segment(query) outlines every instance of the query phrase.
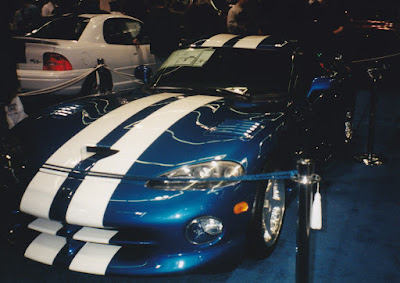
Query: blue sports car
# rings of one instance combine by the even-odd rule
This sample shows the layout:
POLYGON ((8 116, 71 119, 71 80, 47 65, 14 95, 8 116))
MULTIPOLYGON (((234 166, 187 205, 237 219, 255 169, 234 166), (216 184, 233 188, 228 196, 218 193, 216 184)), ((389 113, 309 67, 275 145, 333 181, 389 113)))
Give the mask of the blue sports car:
POLYGON ((296 158, 300 156, 325 157, 351 137, 350 117, 351 107, 346 90, 349 75, 341 56, 330 56, 303 48, 297 41, 281 40, 271 36, 241 36, 221 34, 175 51, 153 77, 145 66, 136 70, 137 75, 146 82, 143 87, 132 91, 89 96, 55 105, 23 121, 13 129, 1 151, 2 233, 23 252, 25 257, 49 265, 62 266, 74 271, 96 274, 158 275, 186 272, 218 270, 236 265, 247 251, 260 259, 267 256, 277 244, 284 217, 288 189, 286 180, 274 178, 252 181, 250 177, 265 173, 293 170, 296 158))

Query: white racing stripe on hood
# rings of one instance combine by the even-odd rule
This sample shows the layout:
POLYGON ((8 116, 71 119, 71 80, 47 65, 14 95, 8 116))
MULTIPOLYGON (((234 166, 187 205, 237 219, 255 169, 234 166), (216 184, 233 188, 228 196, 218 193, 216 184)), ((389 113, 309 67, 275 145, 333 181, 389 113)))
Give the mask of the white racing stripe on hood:
MULTIPOLYGON (((120 107, 101 117, 85 128, 74 136, 58 149, 46 162, 47 163, 64 167, 73 168, 81 161, 81 151, 84 146, 89 145, 95 145, 122 123, 129 118, 144 109, 154 104, 172 97, 180 95, 176 93, 163 93, 138 99, 120 107)), ((68 174, 51 174, 42 169, 34 177, 31 181, 26 190, 21 201, 20 208, 23 212, 42 218, 49 218, 49 211, 54 198, 63 182, 67 179, 68 174)))
POLYGON ((237 42, 233 47, 236 48, 252 49, 256 49, 261 42, 265 39, 269 37, 269 35, 265 35, 267 36, 247 36, 237 42))
POLYGON ((69 267, 69 269, 74 271, 87 273, 101 275, 105 275, 108 266, 114 256, 122 246, 107 245, 91 243, 86 243, 77 254, 73 259, 69 267))
MULTIPOLYGON (((151 144, 169 128, 182 118, 198 108, 212 102, 221 99, 221 97, 198 95, 180 99, 161 108, 150 115, 137 124, 130 130, 117 142, 112 147, 117 153, 101 160, 96 163, 91 170, 95 172, 102 172, 125 175, 136 161, 151 144)), ((84 226, 103 227, 103 220, 106 209, 112 195, 120 182, 119 180, 103 180, 87 175, 75 193, 68 208, 66 218, 66 222, 84 226)))
POLYGON ((28 247, 25 252, 24 256, 28 258, 48 265, 52 265, 54 260, 57 255, 66 244, 66 239, 63 237, 42 233, 35 238, 28 247))
POLYGON ((72 168, 78 164, 81 160, 81 150, 83 146, 90 145, 95 145, 116 128, 125 121, 137 113, 154 104, 172 97, 182 95, 175 93, 163 93, 138 99, 122 106, 101 117, 78 133, 54 153, 45 163, 65 167, 72 168))

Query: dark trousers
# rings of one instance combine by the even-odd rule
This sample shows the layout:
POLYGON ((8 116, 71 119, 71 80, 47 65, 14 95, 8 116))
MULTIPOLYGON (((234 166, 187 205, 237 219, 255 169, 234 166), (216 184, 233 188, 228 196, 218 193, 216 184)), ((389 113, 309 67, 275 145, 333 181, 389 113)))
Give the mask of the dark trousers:
POLYGON ((5 106, 4 104, 0 103, 0 140, 4 137, 5 137, 8 132, 9 128, 8 123, 6 119, 6 115, 5 106))

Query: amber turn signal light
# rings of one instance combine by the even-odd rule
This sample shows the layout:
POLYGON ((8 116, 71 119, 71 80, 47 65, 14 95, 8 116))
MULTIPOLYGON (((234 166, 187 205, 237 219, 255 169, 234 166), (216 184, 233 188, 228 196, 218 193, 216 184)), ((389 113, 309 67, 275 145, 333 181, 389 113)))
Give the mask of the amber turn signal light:
POLYGON ((243 202, 238 203, 235 205, 233 210, 234 214, 238 214, 248 211, 249 207, 250 206, 246 203, 248 202, 243 201, 243 202))

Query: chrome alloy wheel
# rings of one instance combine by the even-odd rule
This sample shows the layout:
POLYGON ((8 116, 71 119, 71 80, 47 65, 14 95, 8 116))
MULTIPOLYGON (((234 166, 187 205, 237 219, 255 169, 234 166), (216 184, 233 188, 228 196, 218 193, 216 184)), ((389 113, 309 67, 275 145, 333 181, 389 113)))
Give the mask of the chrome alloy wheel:
POLYGON ((262 214, 262 231, 265 244, 267 247, 271 247, 276 241, 279 235, 281 228, 284 214, 285 206, 285 184, 283 180, 269 180, 265 190, 264 202, 262 214))

